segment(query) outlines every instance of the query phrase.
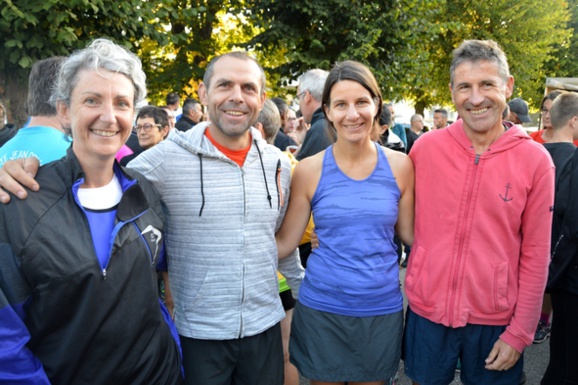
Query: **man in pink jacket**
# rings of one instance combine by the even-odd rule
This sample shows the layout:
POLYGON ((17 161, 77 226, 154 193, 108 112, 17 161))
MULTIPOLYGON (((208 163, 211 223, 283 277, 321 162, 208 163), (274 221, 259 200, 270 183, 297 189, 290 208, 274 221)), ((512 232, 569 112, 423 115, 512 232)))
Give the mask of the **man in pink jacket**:
POLYGON ((531 140, 519 126, 508 127, 502 123, 502 113, 513 90, 514 80, 510 74, 505 54, 494 41, 464 41, 454 52, 450 72, 450 91, 460 119, 446 129, 428 133, 415 143, 410 156, 415 164, 416 178, 415 242, 410 256, 405 285, 409 304, 404 341, 406 374, 418 385, 448 384, 452 382, 457 361, 461 359, 461 381, 467 385, 492 384, 518 384, 522 373, 522 351, 532 343, 548 271, 554 184, 554 166, 546 150, 531 140))

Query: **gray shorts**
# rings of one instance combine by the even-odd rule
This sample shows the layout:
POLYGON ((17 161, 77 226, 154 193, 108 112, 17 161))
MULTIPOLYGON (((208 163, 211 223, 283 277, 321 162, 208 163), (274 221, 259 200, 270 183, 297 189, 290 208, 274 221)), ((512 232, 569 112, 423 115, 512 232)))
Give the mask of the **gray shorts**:
POLYGON ((291 361, 303 376, 312 380, 331 382, 363 382, 388 380, 396 375, 399 367, 403 329, 403 310, 389 315, 366 317, 356 317, 339 315, 315 310, 307 307, 297 302, 293 317, 289 349, 291 361))

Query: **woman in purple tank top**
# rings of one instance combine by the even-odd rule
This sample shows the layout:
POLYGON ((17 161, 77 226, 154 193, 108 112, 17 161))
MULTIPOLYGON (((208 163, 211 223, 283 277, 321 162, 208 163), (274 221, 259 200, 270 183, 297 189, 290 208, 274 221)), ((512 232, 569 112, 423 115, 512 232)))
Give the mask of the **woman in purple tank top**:
POLYGON ((370 139, 378 133, 382 104, 381 92, 371 71, 360 62, 346 61, 335 65, 326 81, 322 101, 329 132, 336 138, 334 144, 321 153, 303 160, 296 166, 293 176, 289 205, 284 222, 277 235, 279 257, 283 258, 297 247, 312 211, 320 246, 311 253, 293 319, 290 347, 291 361, 312 384, 383 384, 395 377, 399 364, 401 349, 403 314, 396 250, 393 240, 394 232, 409 246, 413 243, 414 189, 414 166, 405 154, 379 146, 370 139))

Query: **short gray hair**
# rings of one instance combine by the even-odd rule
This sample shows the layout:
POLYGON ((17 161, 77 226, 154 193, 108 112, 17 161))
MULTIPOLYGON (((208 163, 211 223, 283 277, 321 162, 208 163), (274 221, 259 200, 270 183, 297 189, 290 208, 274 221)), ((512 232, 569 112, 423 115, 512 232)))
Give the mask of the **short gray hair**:
POLYGON ((330 72, 324 70, 318 69, 313 69, 306 72, 298 79, 300 92, 308 91, 311 95, 316 101, 321 102, 323 97, 323 92, 326 80, 330 72))
POLYGON ((420 114, 415 114, 413 115, 412 115, 410 119, 410 123, 414 123, 412 122, 419 120, 417 119, 421 119, 423 123, 423 116, 420 114))
POLYGON ((70 105, 70 98, 73 90, 77 85, 79 78, 78 74, 82 70, 93 70, 98 72, 101 69, 112 72, 123 74, 132 81, 134 88, 134 106, 146 97, 146 76, 143 70, 140 59, 133 53, 107 39, 100 38, 95 40, 84 49, 74 52, 61 66, 58 78, 56 82, 56 87, 51 99, 53 103, 60 102, 70 105))
POLYGON ((505 54, 499 45, 495 41, 489 40, 466 40, 457 48, 453 52, 453 57, 450 68, 450 85, 453 86, 454 75, 457 67, 464 62, 472 62, 476 63, 482 61, 494 61, 498 66, 498 71, 501 78, 505 83, 510 75, 508 62, 505 54))
POLYGON ((273 144, 276 136, 280 128, 281 123, 281 119, 280 115, 279 110, 274 102, 268 99, 266 99, 263 107, 258 116, 257 121, 263 125, 263 129, 265 133, 265 139, 269 144, 273 144))

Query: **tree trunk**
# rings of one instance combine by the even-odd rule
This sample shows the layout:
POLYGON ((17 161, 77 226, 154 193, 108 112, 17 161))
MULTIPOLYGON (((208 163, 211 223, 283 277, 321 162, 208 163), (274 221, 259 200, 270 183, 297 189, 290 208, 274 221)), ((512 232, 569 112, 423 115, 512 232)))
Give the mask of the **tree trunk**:
POLYGON ((425 108, 427 107, 426 103, 422 100, 420 100, 415 103, 415 113, 418 114, 419 114, 425 117, 425 108))
POLYGON ((28 87, 27 82, 23 82, 16 76, 8 76, 0 75, 0 84, 4 84, 4 88, 0 88, 0 101, 6 108, 8 113, 7 120, 9 123, 13 123, 17 127, 22 127, 27 120, 26 105, 27 91, 28 87))

